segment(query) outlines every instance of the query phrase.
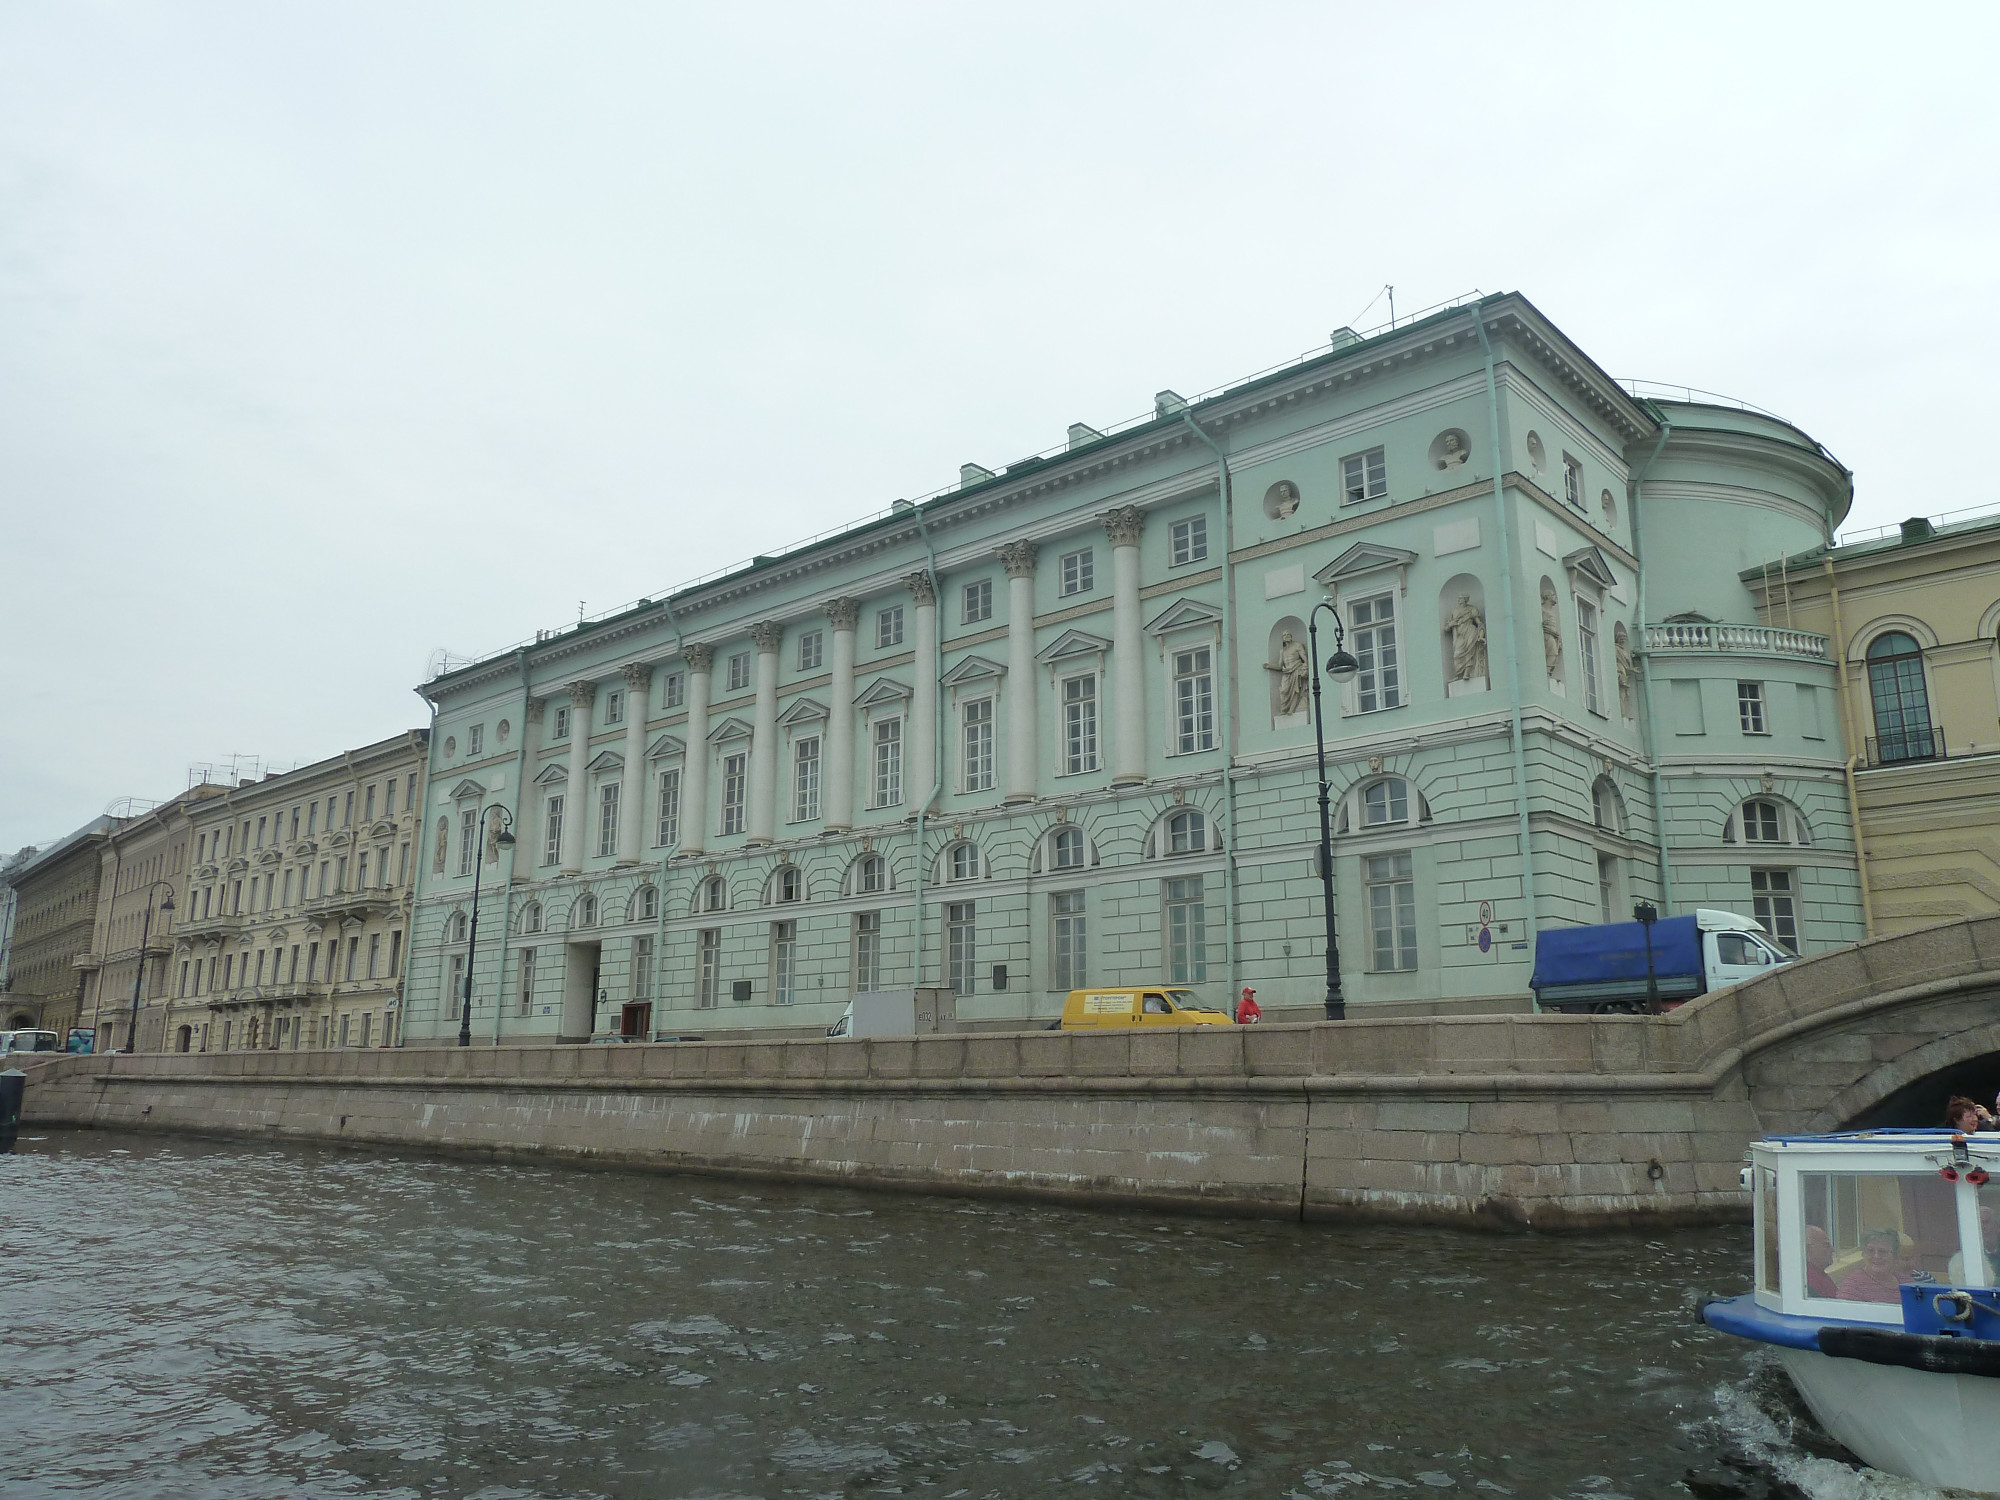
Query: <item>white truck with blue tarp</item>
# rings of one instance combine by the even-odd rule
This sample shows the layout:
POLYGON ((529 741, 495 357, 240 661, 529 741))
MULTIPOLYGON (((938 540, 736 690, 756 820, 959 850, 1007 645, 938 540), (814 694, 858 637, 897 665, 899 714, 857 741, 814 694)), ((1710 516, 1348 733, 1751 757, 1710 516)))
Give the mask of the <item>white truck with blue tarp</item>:
POLYGON ((1531 985, 1541 1010, 1581 1014, 1641 1013, 1669 1009, 1705 993, 1755 978, 1797 957, 1776 946, 1754 919, 1721 910, 1699 909, 1692 913, 1643 924, 1637 921, 1541 930, 1536 936, 1535 967, 1531 985))

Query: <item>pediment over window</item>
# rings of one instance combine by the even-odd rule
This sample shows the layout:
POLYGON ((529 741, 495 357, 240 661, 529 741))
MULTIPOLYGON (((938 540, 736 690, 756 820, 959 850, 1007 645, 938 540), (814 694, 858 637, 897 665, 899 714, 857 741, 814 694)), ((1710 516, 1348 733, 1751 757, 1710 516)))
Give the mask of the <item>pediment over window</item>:
POLYGON ((752 733, 752 726, 748 721, 732 716, 714 727, 707 736, 708 742, 718 744, 732 740, 749 738, 752 733))
POLYGON ((450 800, 456 801, 481 799, 486 795, 487 789, 482 782, 472 778, 465 778, 454 787, 450 794, 450 800))
POLYGON ((283 857, 282 853, 276 846, 258 852, 256 856, 256 863, 263 865, 272 865, 280 862, 283 857))
POLYGON ((326 835, 326 841, 332 848, 345 848, 353 842, 351 833, 346 829, 326 835))
POLYGON ((248 862, 243 856, 237 856, 229 861, 226 867, 229 874, 238 874, 248 869, 248 862))
POLYGON ((647 751, 647 759, 656 759, 685 754, 685 741, 679 737, 669 734, 663 734, 656 739, 647 751))
POLYGON ((878 678, 855 698, 855 705, 866 709, 903 703, 910 699, 913 690, 907 685, 885 677, 878 678))
POLYGON ((940 679, 941 684, 947 687, 956 687, 979 681, 990 681, 1003 676, 1007 670, 1004 665, 974 654, 963 659, 950 668, 940 679))
POLYGON ((1616 585, 1617 579, 1600 550, 1594 546, 1585 546, 1562 557, 1563 566, 1572 573, 1587 579, 1601 588, 1610 588, 1616 585))
POLYGON ((1109 651, 1112 643, 1107 639, 1084 631, 1071 629, 1065 632, 1037 654, 1036 660, 1044 665, 1094 655, 1103 655, 1109 651))
POLYGON ((593 773, 599 773, 623 770, 624 760, 622 754, 608 750, 603 752, 588 762, 586 769, 593 773))
POLYGON ((532 784, 537 785, 553 785, 565 783, 569 777, 566 766, 559 762, 552 762, 535 777, 532 784))
POLYGON ((1185 629, 1218 627, 1222 618, 1221 608, 1206 603, 1181 597, 1144 627, 1150 634, 1161 635, 1185 629))
POLYGON ((796 700, 779 716, 776 722, 781 727, 789 728, 797 725, 825 720, 828 715, 827 707, 815 700, 809 698, 796 700))
POLYGON ((1316 581, 1331 589, 1337 589, 1341 583, 1370 574, 1394 569, 1397 574, 1399 594, 1407 592, 1407 570, 1418 558, 1417 552, 1370 542, 1362 542, 1350 547, 1331 563, 1313 575, 1316 581))
POLYGON ((316 852, 318 843, 313 839, 303 839, 292 843, 288 853, 294 857, 308 856, 316 852))
POLYGON ((396 831, 397 826, 395 820, 386 818, 375 821, 368 830, 372 837, 387 837, 393 835, 396 831))
MULTIPOLYGON (((220 870, 217 865, 211 863, 202 865, 193 871, 194 878, 199 881, 210 881, 219 877, 220 870)), ((312 846, 308 844, 295 848, 294 853, 304 852, 308 853, 312 852, 312 846)))

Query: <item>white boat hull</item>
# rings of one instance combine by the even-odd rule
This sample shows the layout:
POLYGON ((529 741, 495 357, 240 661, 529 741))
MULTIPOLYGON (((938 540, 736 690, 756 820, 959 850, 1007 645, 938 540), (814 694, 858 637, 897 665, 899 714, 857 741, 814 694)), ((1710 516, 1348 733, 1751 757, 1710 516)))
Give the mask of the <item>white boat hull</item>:
POLYGON ((2000 1493, 2000 1377, 1946 1374, 1833 1356, 1810 1350, 1776 1346, 1778 1356, 1821 1427, 1869 1465, 1928 1484, 1988 1494, 2000 1493))

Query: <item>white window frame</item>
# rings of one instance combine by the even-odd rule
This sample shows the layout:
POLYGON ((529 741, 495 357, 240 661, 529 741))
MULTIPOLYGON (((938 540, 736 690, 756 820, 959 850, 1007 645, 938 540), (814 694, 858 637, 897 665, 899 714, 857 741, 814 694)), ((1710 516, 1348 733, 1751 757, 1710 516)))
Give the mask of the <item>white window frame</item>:
POLYGON ((551 738, 557 740, 568 738, 571 731, 571 712, 569 706, 559 705, 554 708, 554 725, 551 738))
POLYGON ((1216 748, 1216 724, 1214 678, 1215 647, 1205 643, 1169 649, 1171 672, 1169 754, 1177 756, 1207 752, 1216 748), (1198 656, 1201 664, 1192 664, 1198 656))
POLYGON ((657 840, 656 847, 669 847, 679 844, 680 803, 682 768, 677 766, 660 770, 658 774, 658 817, 656 825, 657 840))
POLYGON ((1409 704, 1401 590, 1390 586, 1343 601, 1347 627, 1347 648, 1362 666, 1344 690, 1344 711, 1350 714, 1388 712, 1409 704), (1385 668, 1380 661, 1383 647, 1378 635, 1384 625, 1390 630, 1392 662, 1385 668), (1354 611, 1368 605, 1371 619, 1357 624, 1354 611), (1387 618, 1375 617, 1375 606, 1387 602, 1387 618), (1385 674, 1393 674, 1393 684, 1385 686, 1382 679, 1385 674))
MULTIPOLYGON (((470 725, 467 732, 467 758, 483 755, 483 738, 484 724, 470 725)), ((375 789, 372 785, 368 788, 367 809, 364 814, 364 819, 372 819, 373 814, 372 807, 375 789)))
POLYGON ((899 714, 874 721, 870 734, 870 808, 882 809, 900 806, 904 801, 903 782, 904 759, 903 720, 899 714))
POLYGON ((651 1002, 654 998, 654 937, 648 934, 633 937, 631 949, 631 995, 634 1002, 651 1002))
POLYGON ((792 787, 793 797, 791 823, 814 822, 821 816, 822 753, 823 745, 819 734, 801 735, 793 743, 792 787))
POLYGON ((1058 568, 1059 596, 1070 597, 1092 592, 1094 588, 1094 549, 1087 546, 1062 555, 1059 559, 1058 568))
POLYGON ((1565 451, 1561 456, 1563 465, 1564 501, 1580 513, 1587 513, 1582 462, 1565 451))
POLYGON ((1414 789, 1405 777, 1385 776, 1367 782, 1357 793, 1354 826, 1364 832, 1391 827, 1407 826, 1413 822, 1418 802, 1414 789), (1383 814, 1379 818, 1371 815, 1379 805, 1383 814), (1400 800, 1395 793, 1394 788, 1401 788, 1400 800), (1399 813, 1397 806, 1399 799, 1402 805, 1399 813))
POLYGON ((791 1005, 795 997, 797 974, 797 924, 794 919, 772 923, 770 931, 770 963, 772 1004, 791 1005))
POLYGON ((623 723, 625 718, 625 695, 623 689, 612 689, 607 691, 605 699, 605 725, 613 726, 623 723))
POLYGON ((961 623, 968 625, 986 622, 992 618, 993 606, 993 592, 991 577, 976 580, 963 584, 961 592, 961 623))
POLYGON ((876 649, 883 650, 901 646, 905 638, 904 611, 902 605, 892 605, 877 611, 875 639, 876 649))
POLYGON ((1586 711, 1601 717, 1605 716, 1604 701, 1601 689, 1601 603, 1579 591, 1574 596, 1578 636, 1578 661, 1583 691, 1583 705, 1586 711))
POLYGON ((1073 824, 1065 824, 1051 830, 1048 848, 1048 866, 1053 871, 1083 870, 1089 866, 1089 844, 1081 828, 1073 824), (1065 843, 1071 839, 1074 843, 1076 858, 1072 861, 1064 858, 1065 843))
POLYGON ((1799 952, 1799 887, 1796 868, 1757 867, 1751 870, 1752 914, 1771 940, 1786 951, 1795 954, 1799 952))
POLYGON ((721 759, 721 801, 718 832, 720 837, 744 833, 747 806, 747 750, 725 753, 721 759))
POLYGON ((716 928, 699 929, 697 936, 697 1009, 711 1009, 719 1008, 721 931, 716 928))
POLYGON ((524 1016, 533 1014, 536 960, 537 948, 525 947, 520 950, 519 979, 520 1014, 524 1016))
POLYGON ((1052 893, 1050 897, 1050 989, 1059 993, 1088 986, 1088 920, 1086 891, 1082 888, 1052 893))
POLYGON ((1358 504, 1385 498, 1388 492, 1386 478, 1386 449, 1379 445, 1372 448, 1343 456, 1341 460, 1341 499, 1343 504, 1358 504))
POLYGON ((1207 519, 1205 515, 1198 514, 1174 521, 1170 527, 1170 565, 1176 567, 1188 566, 1205 561, 1208 555, 1207 536, 1207 519))
POLYGON ((685 678, 682 672, 666 673, 663 678, 662 699, 663 709, 671 709, 682 706, 685 695, 685 678))
POLYGON ((601 858, 616 855, 622 786, 620 781, 607 781, 599 785, 597 845, 597 856, 601 858))
MULTIPOLYGON (((473 874, 476 867, 478 838, 477 831, 479 812, 475 806, 460 809, 460 843, 458 865, 458 875, 462 877, 473 874)), ((344 858, 341 862, 343 870, 339 888, 345 890, 344 858)))
POLYGON ((1768 708, 1763 681, 1737 680, 1736 692, 1740 731, 1747 735, 1766 736, 1770 735, 1768 708))
POLYGON ((1102 765, 1101 673, 1092 669, 1058 677, 1057 686, 1060 777, 1096 773, 1102 765), (1071 696, 1072 685, 1088 683, 1088 693, 1071 696))
POLYGON ((1202 875, 1170 876, 1161 881, 1163 958, 1163 968, 1170 984, 1203 984, 1207 979, 1206 892, 1202 875))
POLYGON ((967 901, 946 903, 947 952, 947 982, 958 996, 969 996, 975 993, 977 960, 977 923, 976 902, 967 901))
POLYGON ((725 691, 732 693, 750 690, 752 679, 752 653, 741 652, 728 655, 726 666, 725 691))
POLYGON ((855 913, 853 924, 853 986, 858 993, 881 989, 881 913, 877 911, 855 913))
POLYGON ((996 713, 996 698, 989 694, 963 700, 960 705, 960 740, 961 792, 974 793, 993 791, 997 783, 997 764, 995 747, 996 713))
POLYGON ((824 655, 823 646, 823 632, 816 629, 802 632, 797 641, 797 670, 801 672, 819 671, 822 667, 824 655))
POLYGON ((1368 971, 1382 973, 1415 972, 1418 966, 1417 920, 1413 856, 1406 849, 1362 856, 1364 907, 1368 920, 1368 971), (1387 952, 1383 946, 1383 927, 1380 919, 1385 910, 1389 919, 1387 952))

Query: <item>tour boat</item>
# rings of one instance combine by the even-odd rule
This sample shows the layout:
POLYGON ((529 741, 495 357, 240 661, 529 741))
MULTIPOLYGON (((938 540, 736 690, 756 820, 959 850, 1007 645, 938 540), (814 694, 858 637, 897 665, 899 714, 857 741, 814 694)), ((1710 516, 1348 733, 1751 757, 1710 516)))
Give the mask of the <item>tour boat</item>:
POLYGON ((1708 1301, 1702 1315, 1717 1330, 1770 1345, 1823 1429, 1869 1465, 1931 1485, 2000 1493, 2000 1245, 2000 1175, 2000 1137, 1893 1129, 1810 1136, 1770 1136, 1752 1143, 1743 1176, 1754 1203, 1755 1289, 1746 1295, 1708 1301))

